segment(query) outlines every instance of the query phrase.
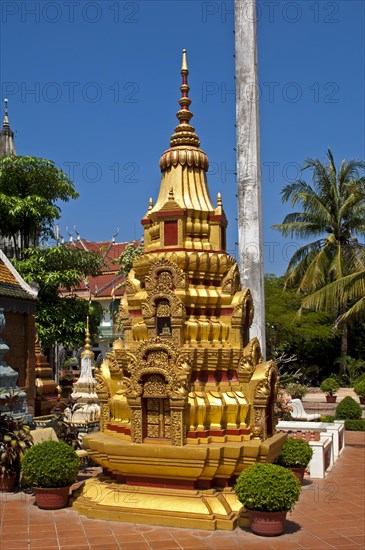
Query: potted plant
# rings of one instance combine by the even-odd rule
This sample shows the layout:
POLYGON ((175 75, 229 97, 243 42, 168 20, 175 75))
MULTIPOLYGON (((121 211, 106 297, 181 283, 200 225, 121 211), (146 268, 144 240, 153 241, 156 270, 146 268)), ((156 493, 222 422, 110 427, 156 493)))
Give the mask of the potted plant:
POLYGON ((338 390, 340 386, 339 385, 336 379, 332 378, 328 378, 324 380, 323 380, 320 386, 321 391, 325 393, 327 402, 332 403, 336 402, 337 397, 338 396, 334 395, 338 390))
POLYGON ((303 482, 305 469, 308 465, 313 456, 313 451, 310 445, 306 440, 290 437, 285 441, 281 451, 275 461, 275 463, 291 470, 301 484, 303 482))
POLYGON ((361 404, 365 405, 365 379, 362 379, 356 383, 354 387, 354 391, 358 396, 361 404))
POLYGON ((290 395, 292 399, 302 399, 308 392, 308 391, 307 387, 303 385, 298 383, 293 382, 288 384, 287 384, 285 389, 286 393, 290 395))
POLYGON ((287 512, 292 510, 296 501, 298 500, 301 492, 300 485, 296 477, 287 469, 275 464, 254 464, 242 472, 236 482, 235 489, 238 500, 242 503, 246 510, 249 518, 252 532, 259 535, 270 536, 281 535, 284 531, 287 512))
POLYGON ((22 419, 16 419, 10 415, 2 414, 0 417, 0 491, 12 491, 19 478, 21 468, 21 464, 26 451, 32 446, 32 440, 29 428, 22 419))
POLYGON ((35 494, 36 502, 39 508, 48 509, 56 509, 65 507, 68 502, 69 491, 70 487, 75 481, 77 477, 80 463, 80 460, 74 449, 62 441, 56 441, 48 440, 41 443, 34 445, 25 455, 22 466, 22 470, 25 481, 32 486, 35 494))

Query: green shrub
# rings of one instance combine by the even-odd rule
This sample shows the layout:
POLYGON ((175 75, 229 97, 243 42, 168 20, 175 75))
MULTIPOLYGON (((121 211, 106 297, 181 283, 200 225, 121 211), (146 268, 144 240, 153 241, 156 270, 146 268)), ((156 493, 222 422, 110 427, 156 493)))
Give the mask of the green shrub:
POLYGON ((305 396, 308 392, 308 388, 307 387, 303 385, 298 383, 293 382, 286 385, 285 390, 287 394, 291 395, 292 398, 301 398, 305 396))
POLYGON ((295 503, 299 498, 301 491, 300 485, 297 479, 291 471, 278 465, 272 464, 254 464, 242 472, 236 482, 235 489, 238 500, 248 509, 260 511, 289 511, 293 509, 295 503))
POLYGON ((358 396, 365 397, 365 378, 362 380, 360 380, 355 384, 354 389, 355 392, 358 396))
POLYGON ((349 431, 365 431, 365 419, 346 419, 345 422, 345 429, 349 431))
POLYGON ((292 436, 285 441, 281 451, 277 458, 276 457, 275 463, 287 468, 296 468, 307 467, 313 455, 313 451, 311 447, 308 442, 302 439, 294 439, 292 436))
POLYGON ((24 458, 22 465, 23 476, 26 482, 35 487, 63 487, 72 484, 77 478, 80 462, 80 460, 75 451, 63 441, 53 441, 49 440, 35 445, 29 449, 24 458))
POLYGON ((356 379, 354 382, 354 386, 358 384, 359 382, 364 381, 365 381, 365 372, 358 377, 356 379))
POLYGON ((323 380, 320 386, 321 391, 328 395, 334 395, 339 388, 339 384, 336 379, 332 378, 328 378, 324 380, 323 380))
POLYGON ((327 415, 321 415, 320 420, 322 422, 333 423, 335 419, 335 416, 327 415))
POLYGON ((335 415, 336 419, 346 420, 347 419, 360 419, 362 412, 360 405, 351 397, 347 396, 337 405, 335 415))

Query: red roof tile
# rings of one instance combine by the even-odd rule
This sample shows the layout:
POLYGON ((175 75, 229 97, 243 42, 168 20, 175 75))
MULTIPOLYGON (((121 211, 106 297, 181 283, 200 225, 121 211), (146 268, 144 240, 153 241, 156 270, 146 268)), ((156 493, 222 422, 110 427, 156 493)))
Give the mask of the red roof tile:
MULTIPOLYGON (((102 242, 97 242, 81 239, 67 245, 74 246, 81 249, 98 252, 102 255, 106 254, 105 260, 106 266, 102 267, 102 274, 96 277, 88 277, 88 282, 82 281, 77 289, 74 289, 74 293, 89 300, 91 290, 91 300, 106 299, 112 299, 112 291, 114 286, 114 298, 120 298, 124 293, 124 286, 120 286, 124 282, 124 277, 118 273, 120 268, 120 264, 113 261, 119 258, 126 248, 128 244, 133 244, 138 247, 139 242, 137 241, 118 243, 111 243, 110 241, 102 242)), ((66 295, 70 293, 65 291, 61 293, 66 295)))

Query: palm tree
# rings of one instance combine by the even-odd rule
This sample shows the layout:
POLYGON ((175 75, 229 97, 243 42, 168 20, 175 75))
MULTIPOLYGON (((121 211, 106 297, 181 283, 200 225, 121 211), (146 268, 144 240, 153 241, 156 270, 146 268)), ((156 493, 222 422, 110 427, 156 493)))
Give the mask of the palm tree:
MULTIPOLYGON (((302 170, 312 170, 312 183, 310 184, 301 179, 284 187, 282 191, 282 202, 291 201, 292 208, 299 204, 301 211, 288 214, 282 224, 272 226, 286 236, 305 238, 313 236, 317 239, 298 249, 290 260, 286 274, 286 288, 295 288, 305 296, 301 306, 317 309, 323 308, 332 313, 340 322, 342 329, 341 358, 347 356, 347 323, 351 315, 349 308, 349 299, 359 297, 363 284, 354 276, 365 271, 365 245, 358 242, 357 237, 365 236, 365 177, 359 175, 365 168, 365 162, 356 160, 343 161, 338 171, 332 154, 328 149, 326 164, 317 159, 307 159, 302 170)), ((361 308, 364 304, 361 300, 356 309, 361 308)))
POLYGON ((352 324, 365 317, 365 269, 358 271, 335 281, 303 299, 300 311, 304 308, 311 309, 333 311, 337 309, 345 312, 338 316, 335 322, 335 327, 340 327, 345 323, 352 324))

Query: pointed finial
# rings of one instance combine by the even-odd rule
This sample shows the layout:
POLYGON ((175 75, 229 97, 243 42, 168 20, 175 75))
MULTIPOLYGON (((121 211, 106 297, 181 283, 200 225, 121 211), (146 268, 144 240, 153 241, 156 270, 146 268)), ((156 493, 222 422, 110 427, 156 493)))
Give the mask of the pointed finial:
POLYGON ((9 128, 8 110, 8 100, 6 97, 4 100, 5 108, 5 110, 3 122, 3 127, 7 127, 9 128))
POLYGON ((189 123, 193 115, 189 108, 191 101, 188 94, 190 89, 189 87, 187 78, 189 73, 187 61, 187 52, 185 48, 182 52, 182 64, 181 68, 182 84, 180 88, 182 95, 179 101, 181 107, 176 115, 179 121, 179 125, 175 129, 175 133, 171 138, 170 143, 171 147, 182 145, 187 145, 197 147, 201 145, 198 137, 195 132, 195 130, 189 123))
POLYGON ((89 357, 94 358, 94 354, 91 350, 92 346, 91 347, 91 342, 89 328, 89 316, 86 317, 86 322, 85 341, 84 350, 81 355, 82 359, 84 357, 89 357))
POLYGON ((150 197, 148 205, 148 211, 151 211, 153 207, 153 201, 152 197, 150 197))
POLYGON ((218 192, 217 197, 217 206, 220 207, 222 206, 222 197, 220 192, 218 192))
POLYGON ((183 72, 183 71, 188 73, 187 57, 187 53, 186 49, 183 49, 182 52, 182 63, 181 72, 183 72))

